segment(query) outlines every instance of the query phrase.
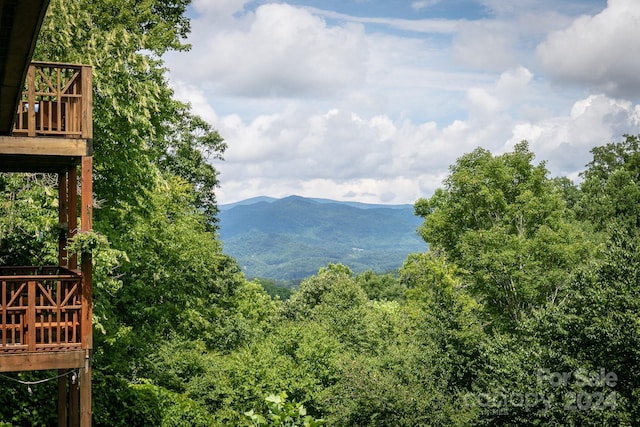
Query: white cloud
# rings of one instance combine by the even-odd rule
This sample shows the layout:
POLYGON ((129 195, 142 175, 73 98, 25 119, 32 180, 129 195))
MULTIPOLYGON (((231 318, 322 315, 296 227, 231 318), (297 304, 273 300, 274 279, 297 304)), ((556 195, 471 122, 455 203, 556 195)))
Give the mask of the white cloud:
MULTIPOLYGON (((193 52, 168 58, 176 95, 191 102, 195 111, 215 126, 229 145, 224 162, 214 163, 221 173, 222 188, 218 190, 218 202, 227 203, 258 195, 283 196, 292 194, 369 202, 411 203, 434 192, 459 156, 481 146, 495 153, 505 152, 521 139, 528 139, 539 160, 547 160, 552 173, 575 178, 589 160, 591 147, 620 139, 623 133, 640 133, 640 106, 609 95, 591 94, 561 85, 551 86, 544 70, 559 78, 563 72, 546 68, 565 63, 559 50, 566 42, 564 56, 592 59, 593 52, 579 43, 578 30, 590 37, 603 23, 623 23, 605 15, 633 3, 612 0, 604 13, 576 20, 531 0, 523 11, 504 0, 487 0, 497 12, 495 18, 476 21, 454 20, 419 20, 355 17, 280 3, 261 4, 252 12, 247 0, 195 1, 200 17, 193 22, 193 52), (547 38, 536 52, 547 52, 552 60, 541 70, 533 54, 541 39, 547 38), (547 37, 548 32, 566 29, 547 37)), ((603 66, 608 77, 617 66, 608 60, 603 66)), ((633 86, 634 76, 614 81, 633 86)), ((620 66, 619 73, 631 66, 632 59, 620 66)), ((600 79, 591 86, 607 86, 600 79)), ((627 34, 636 34, 625 24, 627 34)))
POLYGON ((529 85, 532 79, 533 75, 529 70, 521 66, 517 66, 502 73, 495 84, 491 88, 481 87, 472 87, 467 92, 467 104, 470 117, 475 120, 493 120, 508 111, 513 105, 517 106, 519 102, 527 98, 530 91, 529 85))
POLYGON ((640 132, 640 106, 634 105, 630 102, 612 99, 602 95, 592 95, 584 99, 576 101, 568 115, 551 118, 534 123, 529 122, 517 124, 513 127, 513 133, 505 148, 509 149, 516 143, 524 139, 529 141, 539 160, 547 160, 549 169, 557 176, 568 176, 573 179, 577 179, 578 174, 591 159, 590 151, 593 147, 620 140, 623 134, 635 134, 640 132))
MULTIPOLYGON (((196 81, 208 86, 217 93, 256 97, 289 97, 310 95, 321 96, 341 91, 345 88, 359 85, 364 78, 367 55, 363 26, 356 24, 328 27, 322 18, 312 15, 309 11, 286 4, 273 4, 260 5, 254 13, 245 13, 240 17, 228 15, 226 27, 220 29, 213 26, 208 14, 193 22, 192 50, 188 60, 178 60, 175 56, 168 56, 174 79, 196 81)), ((233 2, 229 10, 240 7, 244 2, 233 2)))
POLYGON ((623 133, 640 133, 640 107, 629 102, 618 101, 599 94, 579 101, 565 115, 550 117, 534 122, 524 122, 505 114, 494 120, 457 120, 441 127, 433 122, 415 124, 408 120, 394 120, 385 115, 365 117, 345 111, 333 110, 311 113, 294 105, 279 113, 258 117, 247 123, 235 115, 220 117, 216 125, 229 144, 226 161, 215 164, 221 172, 222 187, 217 195, 222 204, 261 194, 279 197, 294 194, 374 202, 411 203, 420 197, 428 196, 440 185, 450 165, 461 155, 481 146, 497 154, 512 149, 513 145, 523 139, 528 140, 538 160, 548 160, 548 165, 553 175, 565 175, 575 179, 590 159, 589 149, 619 139, 623 133))
POLYGON ((577 19, 566 29, 552 33, 538 47, 537 52, 547 73, 559 81, 583 84, 613 96, 640 96, 640 54, 640 3, 636 0, 609 0, 607 8, 595 16, 583 16, 577 19))
POLYGON ((333 11, 311 7, 305 9, 315 15, 340 21, 363 24, 375 24, 388 27, 392 29, 422 33, 445 34, 451 34, 457 32, 465 22, 464 20, 432 19, 407 19, 383 17, 367 17, 347 15, 333 11))
POLYGON ((528 69, 522 66, 518 66, 502 73, 496 85, 496 91, 499 96, 506 101, 512 102, 519 99, 522 99, 528 90, 530 82, 532 81, 533 75, 528 69))

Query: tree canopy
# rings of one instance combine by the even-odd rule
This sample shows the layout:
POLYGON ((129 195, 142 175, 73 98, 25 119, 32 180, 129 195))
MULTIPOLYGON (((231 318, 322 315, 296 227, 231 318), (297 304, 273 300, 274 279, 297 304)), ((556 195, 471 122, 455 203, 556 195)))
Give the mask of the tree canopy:
POLYGON ((463 276, 476 297, 485 304, 492 315, 503 316, 516 320, 523 311, 528 311, 554 300, 565 288, 573 271, 593 248, 588 236, 568 207, 554 180, 550 179, 544 163, 533 165, 534 156, 525 141, 514 146, 514 151, 497 156, 479 148, 457 160, 444 184, 431 198, 417 200, 415 207, 416 213, 426 219, 420 230, 421 235, 434 251, 438 251, 464 270, 463 276))

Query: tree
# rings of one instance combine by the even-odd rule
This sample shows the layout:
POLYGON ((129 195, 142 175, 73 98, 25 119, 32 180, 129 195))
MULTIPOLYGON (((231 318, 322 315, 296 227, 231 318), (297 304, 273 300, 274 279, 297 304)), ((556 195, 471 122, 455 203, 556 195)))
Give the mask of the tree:
POLYGON ((377 274, 370 270, 356 275, 356 280, 367 294, 370 300, 376 300, 401 301, 404 299, 405 287, 401 284, 397 274, 388 273, 382 274, 377 274))
POLYGON ((626 135, 624 141, 596 147, 592 150, 593 158, 582 175, 584 180, 581 186, 581 192, 582 196, 577 205, 576 210, 581 218, 591 221, 598 231, 605 231, 608 225, 619 225, 629 229, 635 229, 640 227, 640 135, 634 136, 626 135))
POLYGON ((0 174, 0 265, 53 265, 57 263, 57 238, 60 231, 58 227, 56 188, 57 180, 53 176, 42 174, 0 174))
POLYGON ((497 156, 479 148, 461 157, 451 168, 443 189, 438 189, 431 198, 417 200, 415 207, 416 213, 426 219, 419 231, 433 252, 440 252, 462 269, 462 273, 472 292, 496 318, 516 320, 521 314, 556 298, 566 285, 571 273, 590 253, 593 244, 567 207, 559 188, 550 180, 544 163, 532 164, 534 156, 529 150, 526 141, 514 146, 514 151, 497 156))
MULTIPOLYGON (((180 336, 226 352, 259 334, 267 320, 275 311, 270 299, 257 285, 247 283, 235 262, 224 254, 213 230, 217 208, 213 190, 217 185, 217 172, 207 160, 221 157, 226 146, 215 130, 191 112, 189 106, 175 100, 160 56, 170 50, 186 50, 184 39, 188 31, 187 0, 109 0, 98 2, 87 0, 51 0, 33 58, 43 61, 79 63, 93 65, 94 181, 94 236, 106 243, 94 257, 95 332, 94 337, 94 402, 106 402, 95 406, 95 425, 153 425, 176 420, 189 423, 175 412, 194 410, 206 420, 189 398, 183 398, 175 384, 155 370, 159 356, 180 336), (133 386, 141 381, 149 386, 133 386)), ((47 175, 1 176, 0 186, 0 261, 23 264, 55 263, 57 225, 54 178, 47 175)), ((1 419, 12 419, 12 408, 6 404, 1 419)), ((171 371, 182 373, 179 362, 174 359, 171 371)), ((32 406, 30 412, 49 410, 32 406)), ((184 345, 186 350, 198 346, 184 345)))
MULTIPOLYGON (((206 160, 220 157, 226 147, 221 138, 207 123, 192 114, 188 106, 173 99, 173 91, 168 84, 161 56, 169 50, 186 50, 189 46, 183 43, 189 28, 189 21, 184 15, 188 0, 153 0, 147 1, 109 0, 105 2, 52 0, 38 42, 34 56, 40 60, 89 64, 93 66, 94 136, 94 190, 101 209, 95 211, 95 227, 106 232, 122 223, 122 211, 144 210, 148 193, 153 190, 163 172, 180 175, 191 183, 198 196, 194 201, 208 216, 211 223, 215 222, 216 205, 213 190, 218 184, 216 171, 206 160)), ((116 228, 117 234, 123 230, 116 228)))

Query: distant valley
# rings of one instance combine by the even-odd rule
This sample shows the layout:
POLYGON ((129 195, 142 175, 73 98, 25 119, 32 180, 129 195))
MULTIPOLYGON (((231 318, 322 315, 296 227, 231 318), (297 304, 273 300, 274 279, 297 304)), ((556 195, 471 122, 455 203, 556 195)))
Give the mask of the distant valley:
POLYGON ((355 272, 370 270, 384 272, 399 269, 409 253, 425 251, 427 246, 415 231, 423 220, 413 214, 413 205, 377 205, 290 196, 282 199, 261 197, 220 206, 220 236, 224 246, 224 252, 238 260, 248 278, 258 277, 293 283, 317 273, 318 269, 330 263, 342 263, 348 266, 355 272))

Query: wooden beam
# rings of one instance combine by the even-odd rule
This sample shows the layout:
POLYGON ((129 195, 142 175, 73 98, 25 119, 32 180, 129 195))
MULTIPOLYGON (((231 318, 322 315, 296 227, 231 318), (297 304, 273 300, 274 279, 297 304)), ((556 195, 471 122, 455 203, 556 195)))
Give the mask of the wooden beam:
POLYGON ((80 413, 79 406, 83 405, 80 401, 81 397, 79 391, 78 383, 78 379, 75 381, 71 381, 69 385, 69 412, 68 423, 69 427, 77 427, 80 420, 80 413))
POLYGON ((33 65, 29 65, 27 74, 28 102, 30 107, 27 113, 28 129, 28 137, 35 137, 36 123, 35 100, 35 68, 33 65))
MULTIPOLYGON (((68 186, 67 184, 68 194, 67 216, 68 222, 68 231, 66 245, 69 241, 77 232, 77 217, 78 213, 77 209, 78 203, 77 196, 77 168, 74 167, 69 170, 68 174, 68 186)), ((68 262, 67 264, 68 268, 73 270, 77 269, 78 263, 78 258, 76 253, 75 253, 68 257, 68 262)))
MULTIPOLYGON (((82 297, 81 340, 83 349, 91 350, 93 348, 92 337, 92 253, 81 253, 81 260, 82 286, 82 297)), ((92 182, 92 157, 83 157, 81 165, 81 188, 80 221, 80 228, 81 232, 89 232, 92 228, 92 211, 93 205, 92 182)))
POLYGON ((85 360, 85 365, 80 374, 80 427, 91 427, 92 423, 92 383, 91 360, 87 351, 87 356, 85 360))
POLYGON ((81 211, 80 215, 81 225, 81 231, 90 231, 92 227, 93 190, 92 182, 93 168, 93 164, 92 157, 83 157, 81 161, 81 211))
MULTIPOLYGON (((27 310, 26 315, 27 321, 27 325, 34 325, 36 321, 36 287, 37 285, 35 280, 29 280, 27 285, 28 287, 27 310)), ((25 339, 28 346, 29 351, 36 351, 36 332, 35 328, 31 327, 26 329, 26 335, 25 339)))
POLYGON ((58 380, 58 427, 67 427, 67 392, 68 370, 58 370, 59 377, 58 380))
POLYGON ((62 172, 58 174, 58 219, 60 228, 58 232, 58 265, 69 267, 67 259, 67 253, 66 248, 69 228, 68 219, 67 172, 62 172))
POLYGON ((93 139, 93 131, 92 108, 93 104, 92 93, 92 66, 82 66, 81 77, 82 75, 81 88, 81 92, 83 96, 82 101, 82 127, 82 138, 93 139))
POLYGON ((90 139, 78 139, 47 137, 29 137, 7 136, 0 136, 0 155, 38 155, 79 157, 92 155, 92 144, 90 139))
MULTIPOLYGON (((88 427, 92 426, 92 383, 91 358, 93 345, 92 336, 92 253, 81 253, 82 288, 82 301, 81 337, 82 347, 85 351, 84 365, 80 377, 80 427, 88 427)), ((81 186, 80 223, 81 231, 86 232, 90 231, 92 227, 93 194, 92 177, 93 162, 91 157, 83 157, 81 164, 81 186)))
POLYGON ((13 372, 39 370, 66 369, 81 368, 85 365, 85 358, 86 352, 83 350, 71 350, 73 351, 55 352, 27 353, 0 353, 0 372, 13 372))

